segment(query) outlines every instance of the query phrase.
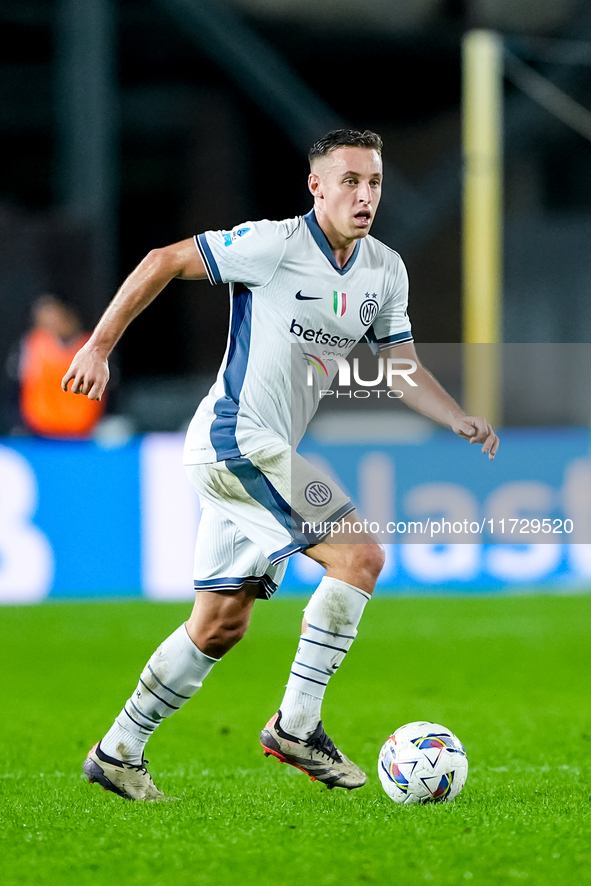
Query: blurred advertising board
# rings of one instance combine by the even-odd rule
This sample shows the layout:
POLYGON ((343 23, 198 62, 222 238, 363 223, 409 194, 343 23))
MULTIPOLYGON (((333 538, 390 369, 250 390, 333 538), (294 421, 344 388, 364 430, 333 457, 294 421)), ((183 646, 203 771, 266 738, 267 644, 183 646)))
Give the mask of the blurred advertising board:
MULTIPOLYGON (((542 587, 560 592, 586 590, 591 584, 591 440, 588 428, 505 430, 498 458, 492 464, 475 448, 444 430, 398 445, 324 442, 307 436, 299 451, 340 483, 386 547, 386 563, 378 585, 385 593, 493 593, 542 587)), ((182 434, 149 434, 117 448, 105 448, 93 442, 56 442, 27 438, 5 438, 0 441, 0 603, 30 603, 49 598, 100 598, 138 596, 163 600, 192 599, 193 546, 199 523, 199 504, 182 467, 182 434)), ((302 554, 291 557, 281 593, 308 593, 323 571, 302 554)))

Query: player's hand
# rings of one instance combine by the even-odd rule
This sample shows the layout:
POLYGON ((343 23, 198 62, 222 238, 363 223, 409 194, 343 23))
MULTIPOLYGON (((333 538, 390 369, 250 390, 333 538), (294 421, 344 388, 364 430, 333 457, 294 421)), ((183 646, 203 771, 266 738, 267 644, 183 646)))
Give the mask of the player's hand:
POLYGON ((463 438, 469 440, 470 444, 478 443, 482 443, 482 454, 488 454, 489 460, 493 461, 499 446, 499 440, 493 429, 487 420, 483 417, 465 416, 461 416, 452 423, 451 429, 458 435, 463 438))
POLYGON ((108 362, 106 358, 102 356, 88 343, 78 351, 62 381, 61 385, 64 392, 68 391, 68 383, 72 380, 71 393, 85 395, 91 400, 101 400, 110 376, 108 362))

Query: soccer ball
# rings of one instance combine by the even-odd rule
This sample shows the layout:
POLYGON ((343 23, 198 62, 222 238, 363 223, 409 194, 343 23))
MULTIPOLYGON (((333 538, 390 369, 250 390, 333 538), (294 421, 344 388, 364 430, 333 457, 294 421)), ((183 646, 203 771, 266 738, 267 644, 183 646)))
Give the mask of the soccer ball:
POLYGON ((460 793, 466 781, 468 772, 468 759, 463 745, 451 731, 440 725, 432 722, 418 721, 400 727, 386 740, 379 754, 378 767, 379 778, 386 793, 394 802, 404 804, 423 804, 433 802, 450 802, 460 793))

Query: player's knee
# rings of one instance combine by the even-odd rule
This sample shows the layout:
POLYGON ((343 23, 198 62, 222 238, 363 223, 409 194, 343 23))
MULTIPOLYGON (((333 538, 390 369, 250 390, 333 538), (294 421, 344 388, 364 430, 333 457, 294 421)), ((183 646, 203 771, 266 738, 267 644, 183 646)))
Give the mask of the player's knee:
POLYGON ((232 618, 230 619, 222 619, 214 621, 202 629, 202 643, 210 651, 205 653, 215 657, 220 657, 226 653, 242 639, 246 632, 248 625, 248 620, 232 618))
POLYGON ((384 565, 385 557, 383 547, 377 543, 369 543, 371 544, 360 545, 357 557, 357 566, 369 575, 373 580, 377 579, 384 565))
POLYGON ((327 567, 334 570, 334 574, 371 594, 385 561, 384 551, 380 544, 373 542, 363 544, 345 545, 332 545, 331 554, 332 560, 327 567))
POLYGON ((339 561, 340 570, 348 576, 345 580, 371 593, 383 566, 385 557, 382 546, 376 543, 366 543, 368 544, 350 545, 342 550, 342 555, 339 561))

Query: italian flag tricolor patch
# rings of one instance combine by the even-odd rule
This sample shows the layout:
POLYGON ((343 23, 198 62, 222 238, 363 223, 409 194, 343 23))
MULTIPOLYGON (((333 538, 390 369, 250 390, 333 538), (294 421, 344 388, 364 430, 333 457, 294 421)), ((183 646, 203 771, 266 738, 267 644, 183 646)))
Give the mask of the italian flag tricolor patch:
POLYGON ((333 303, 334 311, 337 317, 342 317, 346 311, 347 303, 347 298, 346 293, 336 292, 338 291, 333 291, 333 303))

